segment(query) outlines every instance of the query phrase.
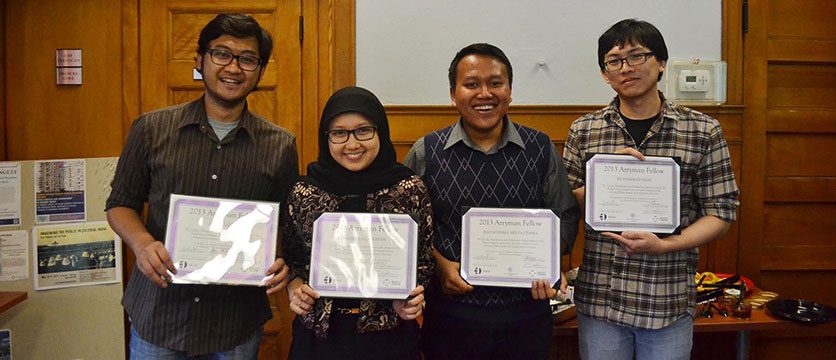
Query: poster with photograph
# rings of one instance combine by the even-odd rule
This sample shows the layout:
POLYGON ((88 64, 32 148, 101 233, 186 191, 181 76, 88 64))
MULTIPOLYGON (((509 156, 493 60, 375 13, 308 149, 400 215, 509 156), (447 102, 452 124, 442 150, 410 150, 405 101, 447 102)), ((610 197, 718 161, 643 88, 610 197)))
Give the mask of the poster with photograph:
POLYGON ((114 283, 121 282, 121 245, 114 233, 106 222, 81 223, 41 226, 34 227, 32 231, 34 254, 33 258, 35 271, 35 290, 41 290, 59 288, 114 283))
POLYGON ((11 330, 7 329, 2 329, 0 332, 0 360, 12 360, 11 334, 11 330))
POLYGON ((0 162, 0 226, 19 226, 21 223, 21 162, 0 162))
POLYGON ((38 161, 34 162, 34 178, 36 223, 74 222, 86 220, 85 204, 86 200, 85 159, 76 159, 74 160, 60 160, 38 161))
POLYGON ((28 232, 22 229, 17 231, 0 231, 0 281, 14 281, 28 278, 28 256, 29 252, 28 237, 28 232))

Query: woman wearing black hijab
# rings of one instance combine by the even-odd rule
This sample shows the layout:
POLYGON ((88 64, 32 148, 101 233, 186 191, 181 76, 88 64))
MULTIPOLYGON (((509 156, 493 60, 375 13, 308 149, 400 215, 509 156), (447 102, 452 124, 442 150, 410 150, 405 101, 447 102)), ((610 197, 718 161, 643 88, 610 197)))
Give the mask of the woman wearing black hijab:
POLYGON ((282 220, 285 224, 283 242, 285 260, 290 268, 290 282, 288 289, 291 310, 298 314, 293 324, 293 339, 289 359, 419 359, 417 318, 423 311, 423 290, 431 278, 433 267, 431 206, 427 188, 417 176, 397 161, 395 151, 389 136, 389 124, 383 107, 373 93, 358 87, 348 87, 334 93, 324 108, 319 127, 319 153, 317 161, 308 165, 307 175, 292 188, 282 220), (419 216, 417 287, 412 291, 410 300, 350 299, 321 297, 305 283, 309 276, 312 232, 315 216, 323 212, 358 212, 415 214, 419 216))

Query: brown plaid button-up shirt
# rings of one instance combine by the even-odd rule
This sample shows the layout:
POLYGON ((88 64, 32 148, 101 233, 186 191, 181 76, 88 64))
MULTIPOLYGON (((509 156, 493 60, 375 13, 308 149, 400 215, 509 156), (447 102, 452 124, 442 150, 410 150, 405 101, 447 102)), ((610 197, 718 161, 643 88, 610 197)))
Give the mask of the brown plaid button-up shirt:
MULTIPOLYGON (((739 202, 735 199, 739 193, 732 169, 728 147, 719 124, 715 119, 691 109, 670 102, 660 93, 663 103, 661 112, 644 139, 632 139, 619 113, 617 96, 607 107, 582 117, 573 122, 564 149, 564 163, 568 173, 570 186, 574 189, 585 185, 585 168, 583 162, 587 154, 608 153, 627 147, 635 148, 645 155, 677 157, 681 158, 681 223, 683 229, 703 216, 714 216, 727 222, 734 222, 739 202)), ((617 242, 596 232, 587 231, 583 259, 575 289, 576 307, 581 313, 622 326, 647 329, 661 329, 686 314, 695 315, 696 288, 694 279, 699 255, 697 249, 654 255, 627 254, 617 242)))

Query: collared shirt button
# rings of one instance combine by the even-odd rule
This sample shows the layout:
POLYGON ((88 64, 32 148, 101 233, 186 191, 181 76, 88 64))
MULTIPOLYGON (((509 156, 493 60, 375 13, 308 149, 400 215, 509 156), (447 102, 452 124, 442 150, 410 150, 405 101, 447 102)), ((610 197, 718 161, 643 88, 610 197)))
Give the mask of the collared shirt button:
POLYGON ((201 300, 200 299, 199 297, 195 297, 194 300, 195 303, 197 303, 201 300))
POLYGON ((212 174, 211 177, 212 180, 216 180, 218 178, 217 174, 212 174))

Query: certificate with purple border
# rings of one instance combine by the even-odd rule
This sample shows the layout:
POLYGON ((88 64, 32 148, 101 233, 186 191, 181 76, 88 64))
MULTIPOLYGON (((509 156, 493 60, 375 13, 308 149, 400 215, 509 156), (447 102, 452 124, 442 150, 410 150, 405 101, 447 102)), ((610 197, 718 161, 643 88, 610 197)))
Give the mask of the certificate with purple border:
POLYGON ((356 213, 324 213, 314 223, 309 280, 309 285, 321 295, 332 297, 372 298, 389 299, 405 299, 416 286, 417 258, 417 243, 418 235, 417 224, 410 215, 399 214, 356 213))
POLYGON ((587 227, 595 231, 644 231, 658 233, 674 233, 680 225, 680 167, 675 159, 668 157, 646 156, 643 161, 629 155, 595 154, 586 161, 585 218, 587 227))
POLYGON ((560 220, 550 209, 471 208, 462 217, 462 235, 461 266, 460 271, 462 278, 472 285, 531 288, 533 280, 548 280, 553 286, 560 278, 560 220))
POLYGON ((275 203, 178 195, 171 194, 165 245, 177 270, 177 274, 172 276, 174 283, 253 285, 262 285, 266 279, 264 275, 275 260, 278 223, 279 204, 275 203))

